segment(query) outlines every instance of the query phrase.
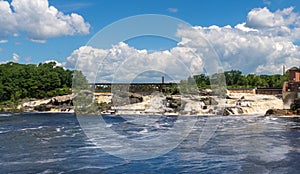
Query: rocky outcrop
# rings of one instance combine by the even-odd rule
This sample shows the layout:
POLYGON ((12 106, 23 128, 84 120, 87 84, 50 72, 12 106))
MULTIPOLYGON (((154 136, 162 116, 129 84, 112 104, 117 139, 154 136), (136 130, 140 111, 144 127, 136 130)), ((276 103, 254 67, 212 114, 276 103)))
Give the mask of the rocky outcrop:
POLYGON ((268 111, 267 109, 265 116, 289 116, 294 115, 294 112, 290 110, 286 109, 269 109, 268 111))
POLYGON ((163 104, 168 108, 170 108, 174 111, 172 112, 179 112, 181 110, 182 106, 182 102, 180 98, 176 98, 171 96, 167 96, 165 100, 163 100, 163 104))
POLYGON ((117 93, 112 96, 112 103, 114 103, 114 105, 119 105, 121 106, 131 104, 143 102, 143 99, 142 95, 134 93, 117 93))
POLYGON ((222 115, 224 116, 233 115, 240 115, 244 113, 242 108, 240 107, 228 107, 224 108, 224 110, 222 115))
MULTIPOLYGON (((298 112, 274 110, 276 109, 268 110, 270 108, 282 108, 282 101, 272 96, 243 94, 229 95, 225 99, 221 99, 214 96, 176 95, 171 95, 165 96, 161 94, 154 94, 145 96, 135 93, 118 93, 110 94, 110 100, 107 102, 100 102, 96 97, 95 100, 99 105, 93 105, 93 112, 96 108, 100 113, 131 114, 159 114, 197 115, 249 115, 256 113, 262 114, 266 113, 266 116, 273 115, 290 115, 300 113, 300 109, 298 112)), ((76 95, 71 95, 59 96, 47 99, 29 101, 19 106, 26 112, 42 111, 59 112, 73 112, 73 99, 80 101, 82 96, 74 94, 76 95)), ((83 99, 88 98, 88 103, 93 102, 93 93, 81 91, 83 94, 83 99)), ((102 97, 99 93, 98 96, 102 97)))
POLYGON ((66 95, 62 96, 57 96, 49 99, 37 100, 24 103, 23 104, 23 110, 26 112, 38 111, 39 112, 47 112, 51 111, 56 112, 72 112, 73 110, 73 95, 66 95))
POLYGON ((130 93, 129 98, 130 104, 139 103, 143 102, 143 99, 142 95, 133 93, 130 93))
POLYGON ((53 97, 49 103, 50 104, 54 106, 73 106, 73 95, 63 95, 65 96, 61 96, 53 97))

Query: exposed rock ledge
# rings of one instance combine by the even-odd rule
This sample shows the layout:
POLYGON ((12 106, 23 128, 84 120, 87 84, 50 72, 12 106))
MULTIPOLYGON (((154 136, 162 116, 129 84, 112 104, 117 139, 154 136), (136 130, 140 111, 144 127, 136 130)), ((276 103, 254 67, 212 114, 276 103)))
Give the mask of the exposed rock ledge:
MULTIPOLYGON (((105 110, 100 110, 98 111, 104 114, 144 114, 181 115, 208 115, 212 114, 223 115, 249 115, 258 113, 262 115, 265 113, 266 116, 275 116, 296 115, 298 111, 294 112, 287 110, 273 109, 267 110, 270 108, 283 108, 282 101, 274 96, 242 94, 229 94, 225 100, 218 100, 226 105, 224 109, 218 107, 218 103, 215 97, 211 96, 178 96, 174 95, 170 96, 158 95, 158 94, 147 96, 140 96, 136 95, 129 95, 129 103, 124 103, 118 98, 114 98, 110 95, 110 99, 106 104, 105 110), (111 105, 111 100, 118 100, 116 102, 121 104, 116 106, 111 105)), ((63 112, 74 113, 73 104, 74 95, 66 95, 64 96, 59 96, 51 98, 25 102, 19 106, 24 112, 63 112)), ((103 102, 100 95, 97 99, 100 106, 103 102)), ((105 94, 104 99, 108 98, 105 94)), ((300 109, 299 112, 300 116, 300 109)))
POLYGON ((48 99, 37 100, 23 103, 21 107, 22 107, 24 112, 36 112, 34 111, 41 112, 74 112, 73 107, 73 95, 69 94, 71 95, 58 96, 48 99))
POLYGON ((294 111, 287 109, 269 109, 268 111, 267 109, 265 116, 287 116, 292 117, 290 116, 300 117, 300 111, 299 109, 295 111, 294 111))

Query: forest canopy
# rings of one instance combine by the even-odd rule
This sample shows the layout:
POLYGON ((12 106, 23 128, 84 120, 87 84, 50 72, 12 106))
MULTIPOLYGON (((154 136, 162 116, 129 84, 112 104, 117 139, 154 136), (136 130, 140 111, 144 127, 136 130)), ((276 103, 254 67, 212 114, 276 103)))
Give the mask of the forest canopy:
POLYGON ((20 64, 12 62, 9 62, 5 64, 0 64, 0 102, 5 101, 13 101, 26 98, 42 98, 51 97, 55 96, 68 94, 72 93, 72 77, 73 71, 57 66, 55 62, 43 63, 37 65, 31 64, 20 64))
MULTIPOLYGON (((241 71, 237 70, 229 70, 231 71, 226 71, 225 70, 224 75, 226 82, 227 88, 281 88, 283 87, 283 83, 288 81, 289 79, 289 73, 287 72, 283 75, 278 74, 270 75, 261 75, 251 74, 243 75, 241 71)), ((194 80, 198 87, 199 88, 209 88, 210 84, 210 78, 207 76, 203 74, 199 75, 197 75, 193 76, 194 80)))

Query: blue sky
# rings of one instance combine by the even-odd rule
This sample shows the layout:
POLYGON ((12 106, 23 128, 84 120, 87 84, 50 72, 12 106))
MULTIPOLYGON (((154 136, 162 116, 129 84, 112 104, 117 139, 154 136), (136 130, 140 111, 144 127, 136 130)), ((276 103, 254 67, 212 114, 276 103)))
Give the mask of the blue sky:
MULTIPOLYGON (((73 13, 80 15, 89 26, 75 28, 73 32, 68 31, 58 34, 48 33, 42 35, 32 34, 28 34, 28 30, 33 28, 26 27, 30 24, 16 26, 9 34, 0 32, 0 61, 2 63, 13 60, 22 63, 36 63, 43 62, 47 60, 55 60, 59 62, 66 62, 67 58, 71 55, 73 51, 85 45, 93 35, 106 26, 120 19, 136 15, 147 14, 160 14, 167 15, 178 18, 187 22, 194 26, 208 27, 214 25, 221 27, 228 25, 233 27, 246 21, 248 13, 255 8, 262 8, 266 7, 270 12, 274 13, 278 10, 282 10, 294 6, 293 13, 300 13, 300 2, 296 0, 246 0, 242 1, 236 0, 228 0, 224 1, 216 0, 174 0, 170 1, 146 0, 56 0, 41 0, 41 2, 49 2, 49 6, 54 6, 57 10, 65 15, 69 15, 73 13)), ((172 42, 157 42, 160 40, 152 39, 148 40, 144 38, 136 41, 129 41, 128 44, 138 49, 145 48, 149 50, 158 50, 162 48, 168 48, 176 45, 172 42)), ((1 20, 0 16, 0 29, 3 31, 10 29, 6 25, 10 22, 1 20)), ((22 3, 26 3, 28 0, 12 0, 20 4, 20 12, 22 9, 22 3)), ((249 68, 248 72, 255 72, 259 65, 252 65, 257 67, 249 68)), ((297 37, 291 41, 297 46, 297 37)), ((12 1, 8 1, 11 9, 13 5, 12 1)), ((35 13, 31 13, 26 17, 30 17, 35 13)), ((227 56, 224 60, 229 59, 227 56)))

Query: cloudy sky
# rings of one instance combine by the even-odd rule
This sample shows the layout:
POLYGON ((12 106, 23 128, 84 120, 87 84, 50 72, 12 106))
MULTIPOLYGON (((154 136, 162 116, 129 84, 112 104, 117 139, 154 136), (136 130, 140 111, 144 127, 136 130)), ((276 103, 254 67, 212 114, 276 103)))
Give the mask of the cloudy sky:
MULTIPOLYGON (((0 63, 11 61, 22 63, 38 63, 50 60, 55 60, 64 66, 70 68, 74 67, 79 58, 89 65, 99 69, 99 62, 95 65, 95 59, 105 59, 104 63, 111 66, 102 70, 109 71, 115 71, 130 56, 134 61, 133 65, 129 64, 125 66, 135 66, 141 68, 148 68, 149 64, 162 66, 169 62, 170 57, 175 57, 180 60, 191 73, 201 73, 205 67, 205 55, 201 55, 204 50, 201 44, 203 37, 207 41, 218 57, 222 66, 225 70, 238 69, 245 73, 253 73, 268 74, 281 73, 283 64, 287 67, 300 66, 300 0, 247 0, 243 1, 229 0, 224 1, 214 0, 187 0, 162 1, 154 0, 142 0, 138 1, 126 0, 119 1, 115 0, 33 0, 0 0, 0 63), (143 14, 158 14, 171 16, 190 24, 190 27, 178 27, 175 34, 178 39, 177 41, 153 37, 141 37, 137 39, 124 40, 119 43, 112 44, 110 48, 100 46, 96 48, 87 44, 99 31, 119 20, 129 17, 143 14), (147 65, 139 66, 140 61, 147 65)), ((181 65, 175 63, 178 69, 181 65)), ((119 73, 125 73, 120 68, 119 73)), ((108 80, 111 74, 104 78, 108 80)), ((158 71, 163 67, 157 67, 158 71)))

